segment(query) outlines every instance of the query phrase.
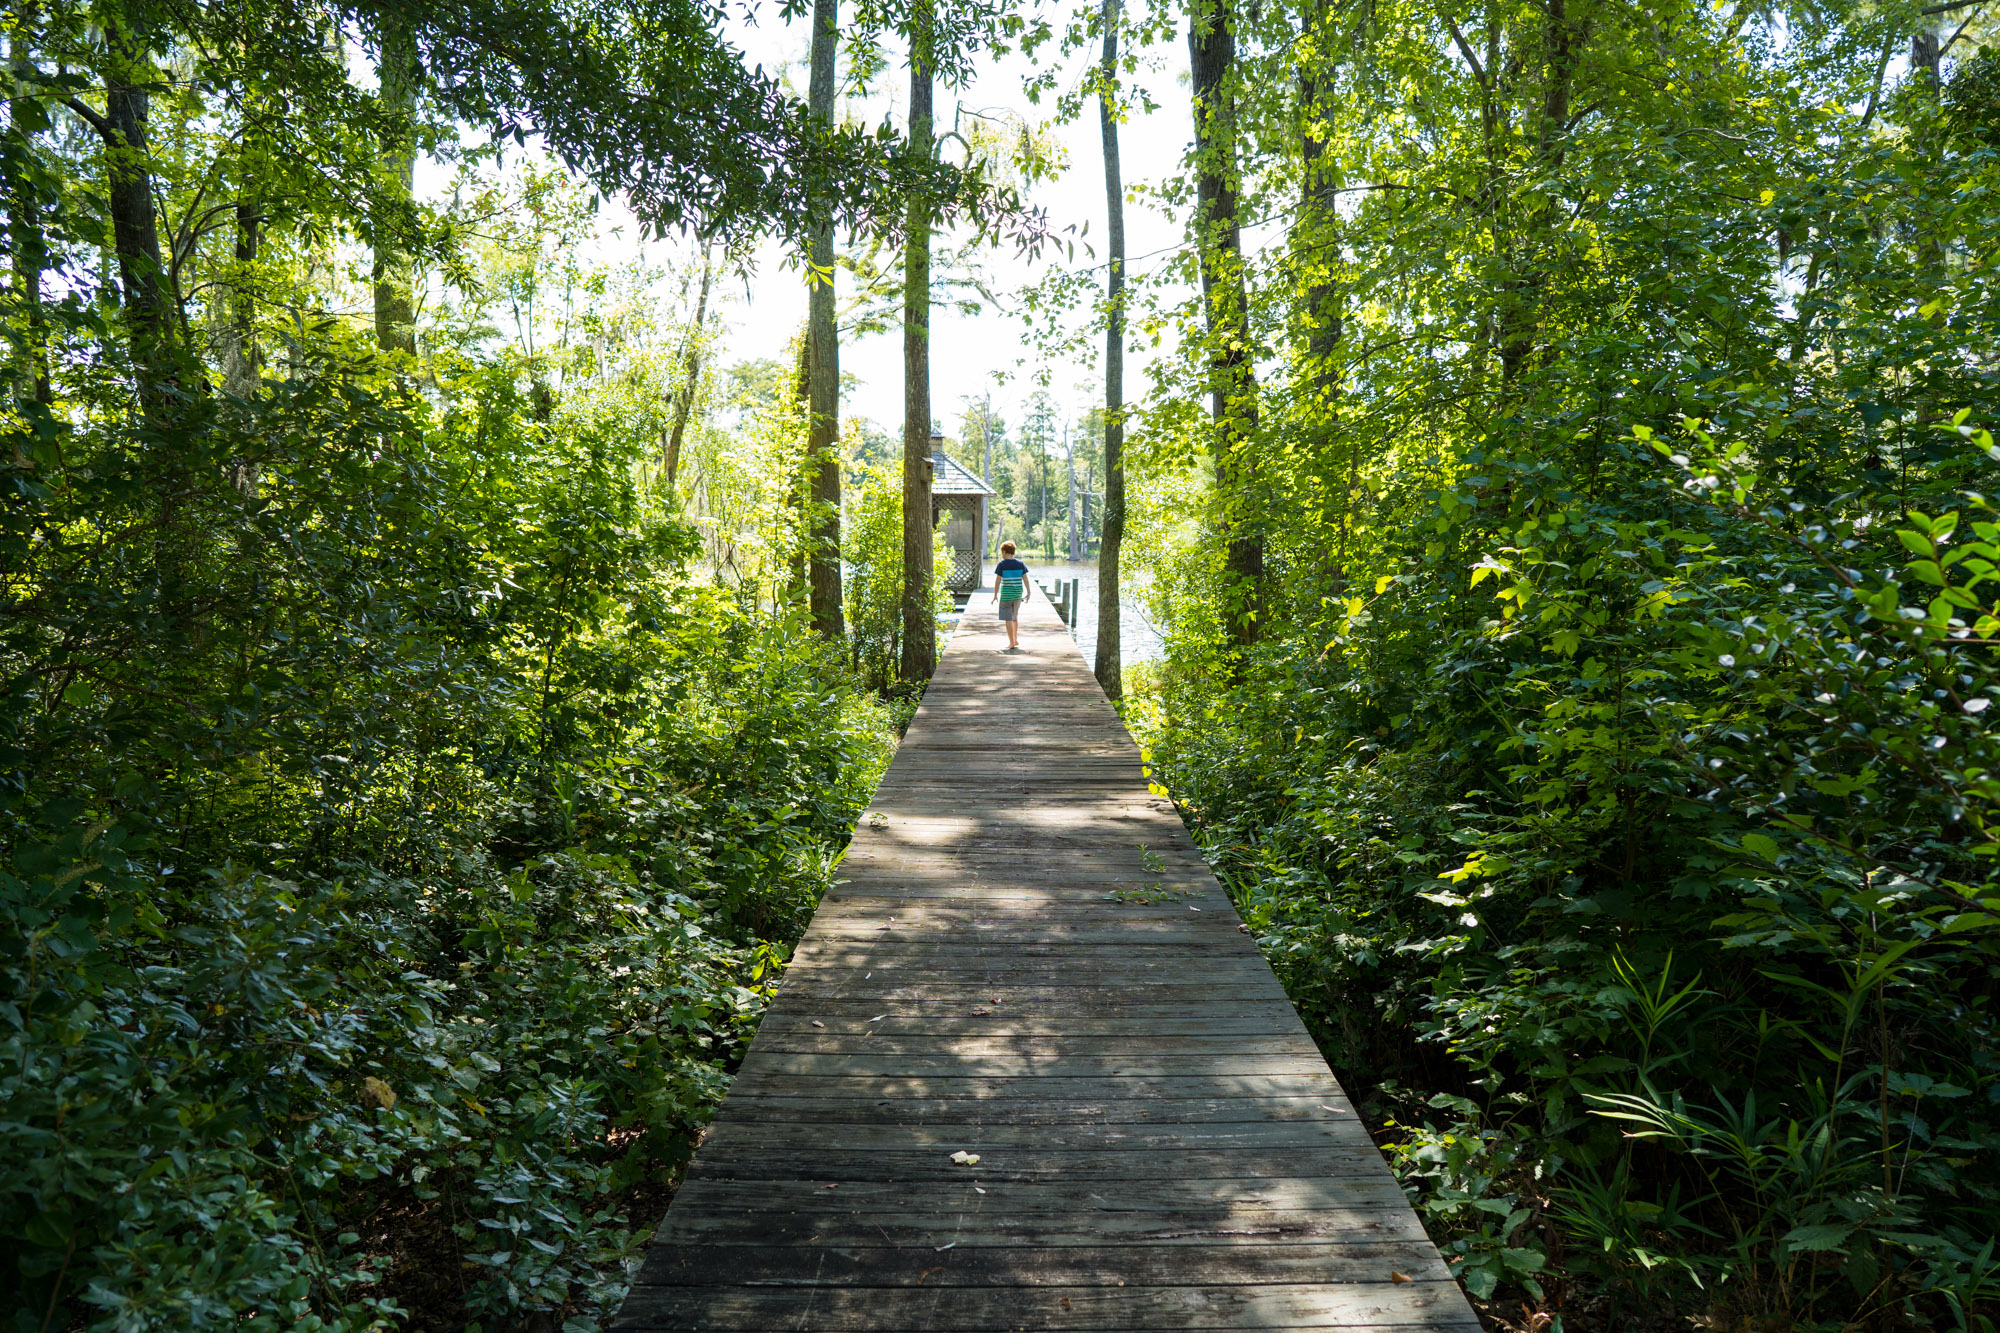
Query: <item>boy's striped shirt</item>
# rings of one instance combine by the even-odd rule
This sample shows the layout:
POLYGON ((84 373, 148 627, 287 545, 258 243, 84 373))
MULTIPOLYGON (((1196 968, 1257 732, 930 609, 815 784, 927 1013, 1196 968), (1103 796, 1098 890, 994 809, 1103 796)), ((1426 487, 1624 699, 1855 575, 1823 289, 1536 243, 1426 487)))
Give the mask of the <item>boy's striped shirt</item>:
POLYGON ((1000 562, 995 571, 998 582, 999 599, 1004 602, 1023 601, 1026 597, 1026 579, 1029 569, 1021 562, 1011 558, 1000 562))

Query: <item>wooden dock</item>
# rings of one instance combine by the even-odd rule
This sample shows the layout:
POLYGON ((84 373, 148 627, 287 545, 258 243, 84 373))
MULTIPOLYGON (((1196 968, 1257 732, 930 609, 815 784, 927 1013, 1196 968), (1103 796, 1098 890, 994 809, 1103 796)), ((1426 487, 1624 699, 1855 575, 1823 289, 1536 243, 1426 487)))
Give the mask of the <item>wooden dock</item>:
POLYGON ((1044 599, 1026 607, 1019 656, 976 596, 843 863, 844 882, 827 895, 613 1327, 618 1330, 858 1330, 1479 1329, 1479 1323, 1171 805, 1149 791, 1136 748, 1044 599))

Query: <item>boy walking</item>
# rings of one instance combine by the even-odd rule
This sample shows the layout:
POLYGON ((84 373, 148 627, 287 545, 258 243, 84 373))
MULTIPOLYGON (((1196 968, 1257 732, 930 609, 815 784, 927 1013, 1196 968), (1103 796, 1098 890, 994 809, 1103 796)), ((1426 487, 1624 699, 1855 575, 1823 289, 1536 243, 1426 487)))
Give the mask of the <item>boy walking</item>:
POLYGON ((995 583, 994 601, 998 607, 999 618, 1005 625, 1009 640, 1008 652, 1019 652, 1019 609, 1028 597, 1028 567, 1015 557, 1016 547, 1012 541, 1001 543, 1002 559, 994 569, 995 583))

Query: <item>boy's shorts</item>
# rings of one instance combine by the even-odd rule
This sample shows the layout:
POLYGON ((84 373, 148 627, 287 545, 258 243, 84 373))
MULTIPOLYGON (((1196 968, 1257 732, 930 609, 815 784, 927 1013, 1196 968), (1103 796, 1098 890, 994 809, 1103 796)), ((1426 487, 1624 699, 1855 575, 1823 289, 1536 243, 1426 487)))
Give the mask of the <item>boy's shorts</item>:
POLYGON ((1001 601, 998 605, 998 613, 1000 621, 1005 622, 1017 621, 1021 603, 1017 601, 1001 601))

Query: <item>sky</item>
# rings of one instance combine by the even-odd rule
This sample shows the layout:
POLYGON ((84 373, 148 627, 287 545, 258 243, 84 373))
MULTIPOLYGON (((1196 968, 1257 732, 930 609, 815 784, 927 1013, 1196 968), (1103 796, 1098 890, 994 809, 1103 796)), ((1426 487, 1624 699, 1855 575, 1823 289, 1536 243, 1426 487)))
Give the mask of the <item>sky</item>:
MULTIPOLYGON (((981 75, 965 89, 937 88, 934 115, 941 130, 951 125, 958 110, 1044 125, 1066 151, 1066 170, 1034 188, 1030 201, 1046 210, 1051 230, 1079 238, 1073 255, 1059 251, 1031 261, 1004 247, 988 252, 985 263, 990 288, 1002 301, 1017 306, 1017 293, 1041 279, 1051 264, 1087 269, 1102 264, 1105 208, 1100 132, 1094 100, 1078 122, 1052 125, 1052 98, 1036 107, 1023 89, 1034 68, 1017 56, 998 62, 983 62, 981 75)), ((934 414, 954 438, 967 401, 991 394, 993 414, 1015 424, 1042 368, 1064 419, 1073 420, 1102 400, 1101 366, 1043 362, 1018 314, 989 307, 972 317, 941 307, 932 314, 932 397, 934 414)), ((785 356, 788 342, 806 319, 804 281, 779 244, 767 243, 756 253, 754 278, 736 285, 724 313, 724 362, 785 356)), ((1160 109, 1149 114, 1138 110, 1121 128, 1122 169, 1127 191, 1177 172, 1192 135, 1185 88, 1185 49, 1171 44, 1147 52, 1149 68, 1139 76, 1160 109)), ((904 386, 900 329, 850 340, 841 350, 842 370, 858 380, 845 409, 897 433, 904 386)), ((803 93, 807 24, 784 25, 774 18, 760 27, 735 26, 729 34, 751 63, 792 81, 803 93)), ((1149 272, 1185 239, 1185 222, 1147 201, 1127 201, 1128 273, 1149 272)), ((872 125, 889 111, 899 126, 905 123, 907 72, 896 66, 879 80, 890 94, 855 108, 872 125)), ((1141 390, 1146 349, 1127 346, 1127 398, 1141 390)), ((1073 86, 1089 56, 1081 53, 1060 65, 1063 86, 1073 86)), ((849 275, 841 275, 840 295, 847 295, 849 275)))
MULTIPOLYGON (((968 403, 989 397, 993 414, 1016 427, 1042 376, 1058 407, 1058 420, 1074 421, 1102 401, 1101 330, 1090 331, 1091 358, 1048 357, 1031 344, 1018 297, 1057 266, 1084 271, 1101 292, 1105 209, 1100 129, 1094 98, 1076 122, 1056 123, 1053 96, 1031 103, 1024 88, 1038 67, 1018 56, 980 59, 981 73, 966 88, 937 87, 934 114, 940 132, 975 114, 1040 127, 1061 147, 1065 169, 1029 190, 1029 202, 1045 211, 1049 229, 1069 245, 1047 247, 1039 258, 1024 257, 1006 246, 986 250, 982 262, 987 288, 1000 301, 971 316, 941 304, 933 311, 932 396, 934 417, 954 439, 968 403)), ((1157 109, 1134 108, 1121 130, 1129 276, 1138 280, 1165 267, 1185 241, 1185 219, 1144 195, 1145 188, 1178 173, 1192 138, 1184 45, 1174 41, 1141 51, 1142 68, 1133 78, 1157 109)), ((744 272, 717 284, 723 334, 719 365, 784 356, 807 315, 805 283, 783 244, 771 239, 756 247, 744 272)), ((903 375, 901 328, 847 339, 840 351, 843 374, 855 380, 842 409, 896 436, 902 417, 903 375)), ((785 24, 771 6, 758 25, 733 17, 725 34, 751 66, 759 66, 802 97, 806 87, 807 21, 785 24)), ((592 257, 603 263, 685 261, 695 253, 688 237, 641 243, 638 221, 619 201, 604 201, 592 257)), ((897 52, 875 95, 848 103, 849 112, 871 127, 888 115, 900 129, 906 124, 907 72, 897 52)), ((442 202, 452 194, 452 166, 424 158, 416 166, 419 196, 442 202)), ((1143 396, 1151 347, 1134 335, 1127 344, 1126 397, 1130 405, 1143 396)), ((1045 50, 1042 63, 1057 62, 1058 88, 1074 87, 1095 55, 1095 47, 1067 58, 1045 50)), ((851 289, 851 275, 840 273, 838 293, 844 299, 851 289)), ((357 79, 373 82, 358 51, 357 79)))

